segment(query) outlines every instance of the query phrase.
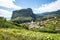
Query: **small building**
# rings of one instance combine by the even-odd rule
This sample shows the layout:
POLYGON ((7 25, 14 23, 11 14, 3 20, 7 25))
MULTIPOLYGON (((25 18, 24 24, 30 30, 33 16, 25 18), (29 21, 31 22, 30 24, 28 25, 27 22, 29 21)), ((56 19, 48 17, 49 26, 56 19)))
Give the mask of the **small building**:
POLYGON ((56 31, 60 31, 60 27, 56 27, 55 29, 56 31))
POLYGON ((31 22, 29 26, 29 29, 34 28, 39 28, 40 27, 38 23, 37 25, 36 22, 31 22))
POLYGON ((44 26, 39 24, 39 22, 33 22, 33 20, 30 24, 28 29, 35 28, 44 28, 44 26))

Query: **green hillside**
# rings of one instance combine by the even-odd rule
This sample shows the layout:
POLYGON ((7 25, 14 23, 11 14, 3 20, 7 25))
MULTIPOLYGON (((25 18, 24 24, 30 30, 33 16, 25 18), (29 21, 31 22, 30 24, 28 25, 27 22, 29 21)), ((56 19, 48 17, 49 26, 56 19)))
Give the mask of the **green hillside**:
POLYGON ((50 33, 46 33, 38 32, 29 31, 24 29, 13 29, 7 28, 9 29, 5 28, 0 28, 0 40, 60 40, 60 34, 58 33, 54 34, 50 33))
MULTIPOLYGON (((47 33, 46 31, 44 32, 43 33, 44 29, 43 31, 39 30, 41 31, 35 31, 39 29, 37 29, 29 30, 25 28, 29 26, 27 24, 25 25, 21 24, 23 25, 15 23, 14 23, 6 20, 5 18, 1 17, 0 18, 0 40, 60 40, 60 32, 56 33, 48 33, 53 29, 49 29, 53 26, 49 26, 52 24, 45 24, 46 26, 45 30, 47 30, 49 31, 47 33), (27 26, 26 27, 26 25, 27 25, 27 26)), ((60 26, 59 24, 60 24, 60 22, 58 22, 57 25, 58 26, 60 26)), ((52 21, 51 21, 51 22, 55 23, 52 21)), ((59 18, 58 20, 60 20, 59 18)), ((42 24, 43 24, 43 23, 42 22, 42 24)), ((52 30, 52 32, 53 32, 53 31, 52 30)))

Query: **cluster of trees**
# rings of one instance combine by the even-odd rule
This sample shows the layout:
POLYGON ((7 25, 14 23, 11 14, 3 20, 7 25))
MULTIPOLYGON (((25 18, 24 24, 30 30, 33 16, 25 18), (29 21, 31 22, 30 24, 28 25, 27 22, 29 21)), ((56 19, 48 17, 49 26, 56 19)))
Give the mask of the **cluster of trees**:
POLYGON ((4 27, 5 25, 6 19, 2 17, 0 17, 0 27, 4 27))
POLYGON ((14 25, 14 23, 10 21, 7 21, 6 18, 2 17, 0 17, 0 28, 18 28, 18 26, 14 25))

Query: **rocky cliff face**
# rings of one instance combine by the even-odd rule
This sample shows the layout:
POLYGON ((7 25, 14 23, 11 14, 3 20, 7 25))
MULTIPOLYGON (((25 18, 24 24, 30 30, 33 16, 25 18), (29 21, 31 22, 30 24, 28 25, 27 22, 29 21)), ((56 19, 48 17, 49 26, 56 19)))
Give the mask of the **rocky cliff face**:
POLYGON ((24 22, 30 22, 31 20, 35 21, 35 15, 32 10, 31 8, 27 8, 29 9, 24 9, 13 11, 12 17, 11 20, 13 21, 24 22))

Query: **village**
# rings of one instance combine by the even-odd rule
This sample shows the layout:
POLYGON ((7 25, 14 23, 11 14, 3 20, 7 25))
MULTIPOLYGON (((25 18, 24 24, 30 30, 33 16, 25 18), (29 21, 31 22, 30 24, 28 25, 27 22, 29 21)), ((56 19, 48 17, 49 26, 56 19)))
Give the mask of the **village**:
POLYGON ((50 25, 54 25, 55 26, 55 30, 58 31, 60 30, 60 26, 57 26, 57 24, 60 20, 57 20, 57 17, 49 17, 51 18, 46 18, 42 20, 44 21, 37 22, 33 22, 33 19, 31 22, 23 23, 24 24, 28 24, 28 29, 35 28, 39 29, 43 29, 47 26, 45 25, 49 25, 47 27, 50 25))

